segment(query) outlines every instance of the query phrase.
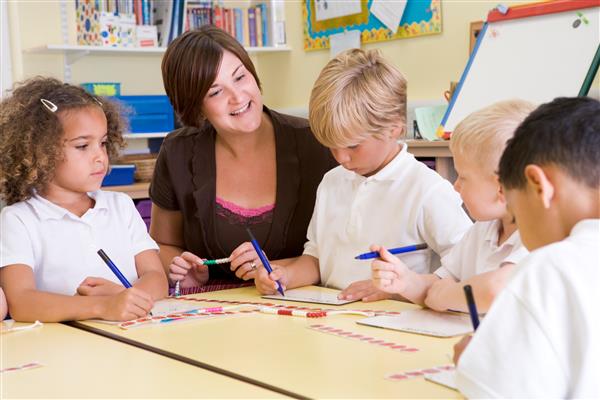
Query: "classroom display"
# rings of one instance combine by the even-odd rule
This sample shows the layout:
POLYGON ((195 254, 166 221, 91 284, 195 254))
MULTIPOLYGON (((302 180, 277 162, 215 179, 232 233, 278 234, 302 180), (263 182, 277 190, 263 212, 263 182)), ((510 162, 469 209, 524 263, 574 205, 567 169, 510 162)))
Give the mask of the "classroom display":
POLYGON ((593 79, 597 72, 600 55, 598 36, 600 29, 600 7, 596 0, 569 1, 560 0, 549 2, 510 7, 503 13, 497 9, 490 12, 484 25, 478 36, 475 48, 467 64, 438 130, 438 136, 448 138, 458 123, 472 112, 499 101, 518 98, 537 104, 550 101, 556 97, 586 95, 593 79))
POLYGON ((442 23, 441 0, 408 0, 404 2, 387 2, 380 0, 347 0, 343 1, 319 0, 305 0, 303 6, 304 34, 304 50, 318 50, 330 48, 330 35, 342 33, 349 31, 360 31, 360 43, 368 43, 442 33, 442 23))

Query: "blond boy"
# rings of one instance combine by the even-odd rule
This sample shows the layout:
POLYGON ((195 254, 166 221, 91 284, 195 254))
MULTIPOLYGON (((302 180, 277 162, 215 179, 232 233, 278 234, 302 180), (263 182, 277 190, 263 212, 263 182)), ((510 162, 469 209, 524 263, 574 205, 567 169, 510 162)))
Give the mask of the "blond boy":
POLYGON ((537 108, 520 126, 504 152, 499 167, 499 175, 509 207, 514 214, 524 244, 531 252, 518 266, 513 277, 494 303, 461 357, 461 353, 468 341, 468 336, 455 347, 455 359, 459 359, 457 367, 457 385, 468 398, 600 398, 599 374, 600 366, 600 322, 598 311, 600 298, 600 102, 589 98, 558 98, 537 108))
POLYGON ((376 246, 372 250, 382 252, 381 260, 372 261, 372 273, 374 285, 384 291, 398 294, 411 301, 441 311, 449 309, 467 311, 463 289, 464 285, 471 284, 479 311, 487 311, 496 295, 504 286, 514 267, 527 253, 522 244, 512 216, 507 210, 504 196, 497 175, 497 165, 506 143, 512 136, 517 126, 535 108, 532 104, 519 100, 511 100, 494 104, 471 114, 455 128, 450 144, 458 177, 453 187, 460 195, 471 216, 476 222, 455 247, 441 259, 442 266, 433 273, 420 275, 411 270, 399 259, 376 246))
POLYGON ((276 261, 270 276, 261 268, 254 282, 261 293, 274 293, 277 279, 287 288, 316 284, 342 289, 341 298, 371 301, 391 296, 376 289, 371 282, 368 262, 355 260, 355 256, 366 251, 369 245, 374 242, 395 246, 427 242, 429 249, 405 255, 403 259, 408 267, 420 273, 426 272, 439 265, 439 255, 445 255, 472 224, 462 209, 459 197, 452 189, 451 185, 408 153, 406 145, 397 141, 405 134, 406 118, 406 80, 392 64, 383 59, 377 51, 366 51, 355 49, 341 54, 327 64, 316 81, 311 94, 309 109, 309 119, 312 131, 320 142, 329 148, 340 165, 325 175, 318 189, 314 212, 308 230, 304 253, 299 258, 276 261))

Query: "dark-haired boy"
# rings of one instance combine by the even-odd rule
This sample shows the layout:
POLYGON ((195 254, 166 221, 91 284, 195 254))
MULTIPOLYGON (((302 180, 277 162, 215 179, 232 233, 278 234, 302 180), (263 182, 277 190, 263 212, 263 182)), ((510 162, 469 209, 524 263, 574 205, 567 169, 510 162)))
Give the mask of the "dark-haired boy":
POLYGON ((600 294, 600 102, 587 98, 559 98, 540 106, 520 125, 501 158, 499 176, 505 191, 508 205, 515 217, 524 244, 532 253, 517 266, 517 272, 505 289, 497 298, 472 340, 468 336, 455 346, 455 359, 459 359, 457 366, 457 384, 462 393, 471 398, 511 397, 528 398, 600 398, 600 294))

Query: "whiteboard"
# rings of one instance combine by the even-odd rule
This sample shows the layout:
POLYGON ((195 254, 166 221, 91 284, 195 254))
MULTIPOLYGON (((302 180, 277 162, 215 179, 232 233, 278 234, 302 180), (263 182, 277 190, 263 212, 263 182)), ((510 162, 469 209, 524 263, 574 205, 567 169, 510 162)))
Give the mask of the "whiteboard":
POLYGON ((452 132, 457 124, 471 113, 498 101, 516 98, 528 100, 536 104, 550 101, 558 96, 577 96, 593 61, 600 42, 600 6, 586 8, 514 19, 499 20, 495 22, 486 22, 478 37, 478 41, 441 123, 444 132, 452 132), (582 22, 582 18, 578 13, 582 14, 588 22, 582 22))

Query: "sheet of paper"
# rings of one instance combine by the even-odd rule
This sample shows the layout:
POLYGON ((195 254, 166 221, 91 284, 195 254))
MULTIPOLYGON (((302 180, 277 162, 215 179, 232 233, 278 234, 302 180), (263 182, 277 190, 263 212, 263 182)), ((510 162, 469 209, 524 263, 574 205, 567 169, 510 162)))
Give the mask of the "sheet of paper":
POLYGON ((305 288, 298 288, 298 289, 285 290, 285 296, 281 296, 280 294, 274 295, 268 295, 262 296, 262 298, 292 301, 333 305, 341 305, 351 303, 358 300, 339 300, 337 297, 340 291, 330 292, 322 292, 317 289, 305 288))
POLYGON ((186 312, 200 308, 201 307, 193 302, 179 300, 167 299, 156 301, 151 311, 153 316, 157 316, 175 313, 179 313, 186 312))
POLYGON ((370 12, 382 22, 387 28, 391 30, 394 35, 397 31, 406 6, 406 1, 392 0, 373 0, 371 5, 370 12))
POLYGON ((356 48, 360 48, 360 40, 361 36, 360 31, 356 30, 351 30, 336 34, 329 35, 330 45, 330 57, 333 58, 338 54, 346 50, 356 48))
POLYGON ((421 334, 438 337, 451 337, 463 335, 473 331, 469 316, 466 314, 461 314, 443 313, 423 309, 419 310, 415 310, 403 311, 399 316, 379 316, 358 320, 357 323, 365 325, 407 332, 421 334))
MULTIPOLYGON (((156 301, 151 311, 153 317, 165 316, 169 314, 182 313, 188 312, 194 310, 202 308, 193 302, 180 300, 166 299, 161 299, 163 300, 156 301)), ((108 320, 94 319, 88 321, 95 322, 112 325, 119 325, 123 323, 123 321, 114 321, 108 320)))
POLYGON ((439 140, 436 134, 436 132, 442 120, 448 106, 446 105, 437 105, 439 106, 422 107, 418 107, 414 109, 416 121, 422 138, 428 140, 439 140))
POLYGON ((351 15, 361 13, 361 0, 315 0, 315 17, 317 21, 319 21, 351 15))
POLYGON ((450 371, 445 371, 433 374, 426 374, 425 379, 449 388, 454 390, 458 390, 456 384, 455 371, 454 370, 450 371))

